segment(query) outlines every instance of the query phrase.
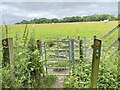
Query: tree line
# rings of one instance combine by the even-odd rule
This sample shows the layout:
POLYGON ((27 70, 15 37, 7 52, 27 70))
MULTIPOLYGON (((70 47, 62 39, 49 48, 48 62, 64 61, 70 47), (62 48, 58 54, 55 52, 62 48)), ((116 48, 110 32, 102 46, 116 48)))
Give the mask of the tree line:
POLYGON ((75 22, 84 22, 93 21, 97 21, 110 20, 108 21, 118 20, 119 15, 120 16, 119 14, 118 17, 114 16, 115 15, 105 14, 93 14, 95 15, 84 16, 80 17, 82 16, 75 16, 60 18, 61 19, 57 18, 50 18, 52 19, 44 18, 37 18, 30 20, 23 20, 20 22, 14 23, 17 24, 38 24, 53 23, 60 23, 75 22))

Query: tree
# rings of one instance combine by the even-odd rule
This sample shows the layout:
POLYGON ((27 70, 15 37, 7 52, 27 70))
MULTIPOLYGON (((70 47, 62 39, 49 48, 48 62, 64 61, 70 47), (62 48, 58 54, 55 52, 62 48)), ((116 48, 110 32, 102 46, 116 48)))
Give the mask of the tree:
POLYGON ((119 16, 120 18, 120 14, 119 13, 118 17, 113 16, 115 15, 105 14, 92 14, 94 15, 85 16, 81 17, 79 16, 65 17, 60 19, 56 18, 49 19, 47 18, 36 18, 32 20, 28 21, 26 20, 22 20, 22 21, 15 24, 34 24, 49 23, 60 23, 65 22, 63 23, 68 22, 81 22, 85 21, 83 22, 90 21, 96 21, 107 20, 108 19, 112 21, 113 20, 117 20, 118 18, 119 16))
POLYGON ((51 18, 52 23, 57 23, 59 20, 57 18, 53 18, 52 20, 51 18))

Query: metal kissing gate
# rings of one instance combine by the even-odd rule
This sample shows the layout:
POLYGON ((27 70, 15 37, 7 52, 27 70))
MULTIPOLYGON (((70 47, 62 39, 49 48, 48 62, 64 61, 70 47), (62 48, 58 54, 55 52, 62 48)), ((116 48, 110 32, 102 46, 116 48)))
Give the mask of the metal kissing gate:
POLYGON ((62 71, 64 70, 64 72, 62 74, 62 75, 69 75, 69 71, 71 67, 69 67, 71 66, 66 64, 70 63, 69 64, 71 63, 71 65, 74 61, 74 39, 65 39, 61 40, 57 39, 58 40, 46 41, 44 43, 44 54, 46 62, 45 64, 46 72, 47 73, 54 75, 58 74, 57 75, 61 75, 61 74, 61 73, 59 74, 58 71, 62 71))
POLYGON ((90 45, 90 41, 91 39, 82 38, 78 37, 78 39, 74 39, 68 38, 62 39, 50 40, 44 41, 44 45, 43 46, 44 50, 42 51, 44 52, 43 55, 45 58, 45 65, 46 73, 54 75, 69 75, 69 71, 73 68, 74 64, 75 61, 78 60, 82 59, 83 60, 87 59, 86 56, 91 56, 92 50, 91 46, 90 45), (89 54, 91 55, 88 55, 89 54))

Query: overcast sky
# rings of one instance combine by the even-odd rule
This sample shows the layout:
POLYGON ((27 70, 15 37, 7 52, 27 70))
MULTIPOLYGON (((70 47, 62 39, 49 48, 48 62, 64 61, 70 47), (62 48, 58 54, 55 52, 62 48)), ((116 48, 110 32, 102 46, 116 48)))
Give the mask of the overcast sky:
POLYGON ((2 2, 0 6, 0 8, 2 16, 2 22, 4 22, 8 24, 11 24, 22 21, 23 20, 28 20, 36 18, 44 18, 42 17, 49 18, 61 18, 67 16, 82 16, 94 14, 104 14, 104 13, 116 15, 118 14, 118 2, 2 2))

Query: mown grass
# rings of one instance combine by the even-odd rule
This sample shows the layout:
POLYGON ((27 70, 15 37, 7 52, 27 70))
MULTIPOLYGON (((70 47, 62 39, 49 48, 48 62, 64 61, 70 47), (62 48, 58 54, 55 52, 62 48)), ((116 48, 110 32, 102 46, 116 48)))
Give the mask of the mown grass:
MULTIPOLYGON (((118 24, 118 22, 116 21, 111 21, 107 23, 95 22, 85 22, 69 23, 65 23, 49 24, 29 24, 28 26, 29 32, 30 32, 34 31, 35 35, 35 38, 38 39, 44 40, 49 39, 64 38, 66 38, 68 36, 71 38, 77 38, 77 36, 85 37, 89 38, 93 38, 94 34, 95 35, 99 38, 100 38, 107 32, 118 24)), ((16 32, 21 33, 23 33, 25 28, 25 25, 21 24, 19 25, 8 25, 9 33, 9 37, 13 37, 14 38, 16 34, 16 32)), ((117 36, 117 31, 112 35, 111 35, 110 39, 112 39, 117 36)), ((3 25, 3 30, 4 32, 5 28, 3 25)), ((106 42, 108 42, 107 40, 106 42)))

